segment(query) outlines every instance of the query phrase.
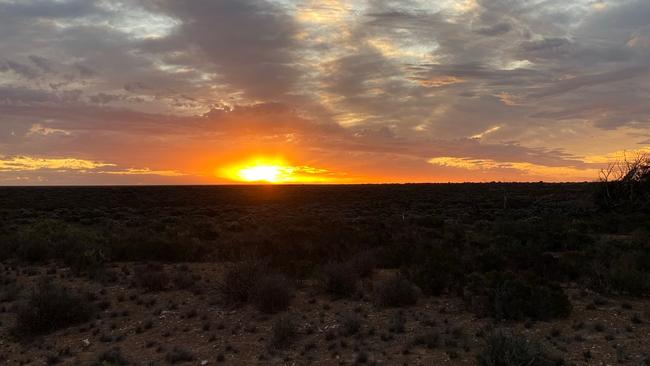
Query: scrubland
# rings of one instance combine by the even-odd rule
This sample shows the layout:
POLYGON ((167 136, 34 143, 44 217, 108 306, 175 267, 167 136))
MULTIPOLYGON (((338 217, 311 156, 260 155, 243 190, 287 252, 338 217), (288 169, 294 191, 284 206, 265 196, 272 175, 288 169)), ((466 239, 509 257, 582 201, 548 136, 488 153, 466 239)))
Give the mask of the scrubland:
POLYGON ((523 365, 650 365, 650 205, 641 200, 632 204, 602 205, 603 189, 598 184, 488 184, 313 186, 0 188, 0 365, 29 365, 308 364, 523 365))

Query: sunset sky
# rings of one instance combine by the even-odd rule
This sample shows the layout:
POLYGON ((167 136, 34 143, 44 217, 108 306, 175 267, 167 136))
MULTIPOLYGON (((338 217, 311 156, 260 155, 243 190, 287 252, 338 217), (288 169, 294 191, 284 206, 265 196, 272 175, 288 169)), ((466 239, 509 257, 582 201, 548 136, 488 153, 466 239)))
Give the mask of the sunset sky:
POLYGON ((266 181, 318 183, 596 180, 599 168, 618 157, 650 149, 650 0, 385 0, 361 1, 315 0, 134 0, 128 1, 56 0, 0 0, 0 185, 81 184, 212 184, 259 180, 266 181))

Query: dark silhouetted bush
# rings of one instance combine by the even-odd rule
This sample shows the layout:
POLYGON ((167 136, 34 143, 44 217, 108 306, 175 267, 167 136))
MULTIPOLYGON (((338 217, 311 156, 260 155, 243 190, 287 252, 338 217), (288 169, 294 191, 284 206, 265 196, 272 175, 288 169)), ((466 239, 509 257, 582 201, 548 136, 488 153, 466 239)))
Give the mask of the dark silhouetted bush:
POLYGON ((141 287, 149 291, 157 292, 166 290, 169 286, 170 278, 163 265, 156 263, 151 263, 149 264, 137 266, 134 271, 134 280, 137 286, 141 287))
POLYGON ((365 250, 356 254, 350 259, 349 263, 360 278, 367 278, 372 275, 374 270, 377 266, 377 262, 378 262, 376 253, 372 250, 365 250))
POLYGON ((627 205, 647 205, 650 200, 650 156, 642 154, 629 159, 612 163, 600 172, 600 182, 594 194, 595 203, 604 208, 612 208, 627 205))
POLYGON ((560 359, 554 358, 545 353, 539 345, 521 336, 514 336, 500 332, 496 332, 488 336, 485 348, 478 353, 477 358, 478 366, 550 366, 562 365, 565 363, 560 359))
POLYGON ((298 330, 298 326, 296 321, 292 315, 288 314, 283 314, 275 319, 271 328, 272 333, 269 342, 269 346, 273 348, 285 348, 296 338, 298 330))
POLYGON ((262 312, 271 314, 286 310, 290 306, 292 295, 292 288, 290 283, 286 276, 279 274, 271 274, 259 279, 252 289, 251 299, 256 308, 262 312))
POLYGON ((357 273, 349 263, 333 262, 324 266, 322 270, 321 277, 322 284, 325 290, 330 294, 337 297, 348 297, 356 293, 359 277, 357 273))
POLYGON ((189 362, 194 360, 195 356, 189 351, 178 347, 175 347, 165 355, 165 360, 170 363, 173 364, 184 362, 189 362))
POLYGON ((359 315, 352 313, 347 313, 341 318, 340 325, 341 333, 345 336, 350 336, 358 333, 362 326, 362 319, 359 315))
POLYGON ((224 301, 233 304, 246 303, 251 299, 252 291, 256 283, 263 278, 268 271, 266 263, 256 260, 247 260, 228 265, 222 279, 217 282, 217 288, 224 301))
POLYGON ((105 264, 109 259, 106 253, 106 249, 99 246, 88 245, 87 247, 78 249, 80 250, 73 252, 67 252, 63 259, 64 263, 69 266, 73 273, 86 275, 94 279, 100 279, 105 278, 106 274, 105 268, 105 264))
POLYGON ((109 350, 108 350, 99 354, 96 361, 92 366, 127 366, 132 364, 126 360, 122 354, 120 348, 114 348, 109 350))
POLYGON ((462 268, 458 253, 454 253, 453 248, 447 248, 441 245, 430 246, 422 244, 418 244, 422 246, 417 249, 410 263, 403 266, 402 272, 408 279, 419 287, 424 292, 431 295, 439 295, 444 292, 452 290, 451 287, 458 284, 457 274, 462 268))
POLYGON ((419 335, 413 338, 412 344, 416 346, 421 346, 425 347, 429 349, 434 349, 438 347, 440 343, 441 339, 440 335, 437 331, 431 330, 419 335))
POLYGON ((411 306, 416 304, 419 296, 419 291, 413 284, 401 275, 397 275, 379 282, 375 287, 375 299, 378 305, 382 306, 391 307, 411 306))
POLYGON ((519 274, 508 272, 494 272, 486 274, 483 279, 478 276, 474 277, 469 292, 469 300, 483 299, 477 310, 497 319, 521 320, 527 318, 539 320, 546 320, 565 317, 570 314, 572 307, 568 298, 564 292, 558 285, 544 281, 533 275, 519 274))
MULTIPOLYGON (((107 246, 107 240, 101 233, 91 228, 79 227, 55 220, 41 220, 34 224, 25 226, 15 233, 11 239, 16 251, 12 254, 19 259, 30 262, 38 262, 53 259, 64 260, 78 257, 89 250, 100 251, 105 251, 107 246)), ((85 270, 84 266, 76 266, 77 262, 66 263, 72 266, 74 270, 85 270)))
POLYGON ((633 296, 642 296, 650 294, 650 273, 645 272, 629 264, 624 261, 620 261, 613 264, 608 273, 607 281, 610 290, 617 293, 630 295, 633 296))
POLYGON ((45 333, 88 321, 94 313, 92 305, 86 300, 79 296, 71 294, 69 290, 65 288, 57 286, 49 282, 43 282, 32 290, 25 303, 18 306, 16 329, 19 334, 33 335, 45 333))

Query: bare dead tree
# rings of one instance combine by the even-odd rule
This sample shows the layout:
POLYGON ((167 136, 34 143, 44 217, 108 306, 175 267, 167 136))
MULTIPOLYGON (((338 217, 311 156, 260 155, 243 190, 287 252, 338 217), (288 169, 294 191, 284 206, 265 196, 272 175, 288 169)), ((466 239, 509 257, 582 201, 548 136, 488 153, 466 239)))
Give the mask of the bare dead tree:
POLYGON ((650 155, 643 153, 639 153, 630 158, 625 154, 622 160, 611 163, 605 168, 601 169, 599 173, 600 188, 597 195, 600 204, 609 207, 617 206, 622 204, 633 203, 650 198, 650 155))

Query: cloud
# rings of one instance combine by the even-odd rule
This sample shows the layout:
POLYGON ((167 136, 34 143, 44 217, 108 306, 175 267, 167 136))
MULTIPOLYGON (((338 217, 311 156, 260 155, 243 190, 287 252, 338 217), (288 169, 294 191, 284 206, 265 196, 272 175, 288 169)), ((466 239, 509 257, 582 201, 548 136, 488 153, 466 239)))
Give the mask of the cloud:
POLYGON ((185 176, 186 174, 171 170, 152 170, 148 168, 128 168, 124 170, 105 171, 101 171, 97 172, 98 174, 121 175, 126 175, 124 176, 133 175, 150 175, 168 177, 178 177, 185 176))
POLYGON ((208 62, 216 67, 221 79, 235 88, 239 88, 252 97, 273 98, 289 91, 298 76, 294 63, 295 41, 297 29, 293 19, 280 7, 266 1, 238 0, 212 1, 208 0, 199 0, 190 2, 164 1, 149 1, 150 8, 161 11, 181 21, 181 26, 170 37, 151 43, 150 48, 164 51, 173 48, 195 45, 200 49, 200 56, 205 57, 208 62))
POLYGON ((498 23, 493 25, 485 27, 480 28, 475 31, 476 33, 487 36, 496 36, 504 34, 510 32, 512 29, 512 25, 508 23, 498 23))
POLYGON ((16 156, 12 157, 0 157, 0 172, 9 172, 14 171, 19 172, 26 171, 43 170, 41 169, 62 171, 69 170, 90 170, 104 167, 113 166, 113 164, 102 163, 93 161, 74 158, 39 158, 24 156, 16 156))
POLYGON ((537 92, 531 94, 531 98, 538 98, 567 93, 581 88, 622 81, 647 74, 650 70, 650 66, 645 65, 643 66, 636 66, 623 69, 605 72, 597 74, 585 75, 561 80, 548 87, 544 88, 537 92))
POLYGON ((455 157, 440 157, 427 160, 430 164, 472 171, 514 170, 524 174, 528 179, 537 180, 565 181, 582 180, 594 180, 598 173, 598 169, 594 168, 582 169, 569 166, 565 167, 548 166, 530 163, 499 161, 488 159, 454 158, 455 157))
POLYGON ((52 135, 63 135, 68 136, 72 134, 68 131, 60 129, 45 127, 43 125, 39 124, 34 124, 29 130, 28 134, 31 135, 41 135, 45 136, 52 135))
POLYGON ((612 151, 631 149, 647 139, 650 114, 646 101, 650 96, 649 2, 643 0, 591 1, 528 1, 490 0, 429 2, 380 0, 369 2, 274 0, 173 1, 169 0, 63 1, 0 1, 0 149, 2 156, 59 157, 94 162, 109 162, 116 166, 87 170, 69 169, 62 175, 51 169, 4 172, 0 179, 65 182, 133 182, 208 182, 215 166, 250 154, 283 153, 296 159, 292 166, 316 166, 343 172, 363 171, 368 180, 392 177, 445 180, 444 173, 458 179, 506 176, 516 180, 551 175, 585 177, 593 168, 585 157, 606 156, 612 151), (594 138, 613 142, 608 145, 592 142, 594 138))

